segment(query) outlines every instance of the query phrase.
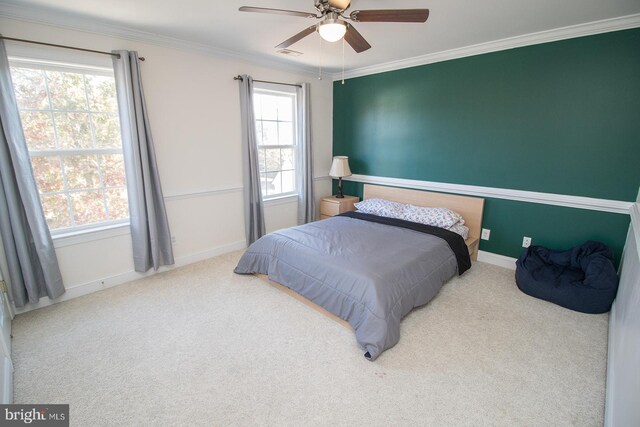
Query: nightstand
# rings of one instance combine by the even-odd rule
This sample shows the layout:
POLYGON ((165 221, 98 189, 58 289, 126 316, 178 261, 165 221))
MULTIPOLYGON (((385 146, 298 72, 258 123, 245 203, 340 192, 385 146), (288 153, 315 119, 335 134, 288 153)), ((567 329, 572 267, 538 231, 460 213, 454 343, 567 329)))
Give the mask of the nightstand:
POLYGON ((338 198, 335 196, 326 197, 321 200, 320 207, 320 219, 325 219, 334 216, 338 215, 343 212, 352 211, 356 210, 354 203, 356 203, 360 200, 359 197, 345 195, 344 198, 338 198))
POLYGON ((477 237, 469 236, 467 240, 465 242, 468 248, 470 257, 472 261, 477 261, 479 242, 479 238, 477 237))

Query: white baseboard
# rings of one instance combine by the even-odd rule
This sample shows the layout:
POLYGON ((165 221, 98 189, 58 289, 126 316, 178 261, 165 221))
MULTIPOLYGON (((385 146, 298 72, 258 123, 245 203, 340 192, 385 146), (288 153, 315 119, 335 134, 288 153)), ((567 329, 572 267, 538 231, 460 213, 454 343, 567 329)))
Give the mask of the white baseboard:
MULTIPOLYGON (((162 267, 157 271, 150 270, 148 273, 140 273, 131 271, 102 279, 73 286, 67 288, 65 294, 54 300, 43 298, 36 304, 32 304, 22 307, 14 307, 15 314, 20 314, 96 292, 146 277, 227 253, 243 249, 247 246, 244 240, 224 245, 200 252, 184 256, 177 258, 174 265, 162 267)), ((487 263, 510 269, 515 271, 515 263, 516 259, 509 257, 484 251, 478 251, 478 261, 487 263)))
POLYGON ((513 270, 517 269, 516 268, 516 258, 509 257, 485 251, 479 250, 478 253, 478 261, 483 262, 494 265, 513 270))
POLYGON ((102 279, 68 287, 62 296, 54 300, 43 298, 36 304, 29 304, 23 307, 14 307, 15 314, 20 314, 61 302, 76 298, 126 283, 149 276, 160 273, 220 255, 246 248, 246 242, 242 240, 181 257, 175 259, 175 265, 162 267, 156 271, 151 270, 146 273, 140 273, 133 271, 127 272, 102 279))

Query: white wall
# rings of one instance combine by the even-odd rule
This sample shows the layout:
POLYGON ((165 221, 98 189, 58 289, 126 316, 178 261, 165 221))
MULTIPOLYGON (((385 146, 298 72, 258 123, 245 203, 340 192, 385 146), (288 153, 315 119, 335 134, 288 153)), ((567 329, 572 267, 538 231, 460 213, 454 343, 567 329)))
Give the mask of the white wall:
MULTIPOLYGON (((6 36, 108 51, 115 49, 136 50, 147 59, 142 65, 143 80, 158 162, 171 230, 176 239, 174 250, 178 265, 243 247, 244 238, 238 82, 232 80, 235 75, 248 74, 257 79, 294 83, 304 81, 311 83, 312 132, 315 176, 325 178, 316 180, 316 195, 318 199, 331 193, 331 180, 325 179, 331 164, 332 142, 332 83, 330 79, 320 80, 309 74, 279 70, 237 60, 196 52, 9 19, 0 18, 1 33, 6 36)), ((139 277, 133 273, 130 236, 121 230, 114 233, 101 233, 102 238, 89 242, 73 239, 55 242, 67 293, 62 299, 82 294, 139 277)), ((292 202, 267 206, 265 214, 268 231, 296 224, 296 202, 292 202)), ((12 42, 6 42, 9 50, 12 42)))
POLYGON ((621 265, 620 281, 616 299, 613 305, 610 318, 605 414, 605 425, 608 427, 640 425, 640 373, 638 369, 640 362, 640 246, 640 200, 631 209, 632 222, 629 231, 621 265))

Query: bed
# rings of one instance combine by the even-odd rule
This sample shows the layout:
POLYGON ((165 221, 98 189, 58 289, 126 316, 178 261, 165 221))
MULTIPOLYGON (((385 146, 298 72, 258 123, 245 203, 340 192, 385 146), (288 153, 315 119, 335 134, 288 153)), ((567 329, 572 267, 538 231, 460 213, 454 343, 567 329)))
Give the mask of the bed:
POLYGON ((363 199, 383 199, 425 207, 447 207, 462 215, 469 230, 469 237, 466 242, 458 235, 449 231, 401 220, 351 212, 335 217, 270 233, 252 244, 238 262, 235 273, 260 275, 275 286, 354 330, 358 343, 363 349, 366 358, 373 361, 384 351, 394 346, 400 339, 400 320, 412 309, 428 303, 448 280, 471 266, 470 259, 476 259, 484 199, 372 185, 365 185, 363 199))

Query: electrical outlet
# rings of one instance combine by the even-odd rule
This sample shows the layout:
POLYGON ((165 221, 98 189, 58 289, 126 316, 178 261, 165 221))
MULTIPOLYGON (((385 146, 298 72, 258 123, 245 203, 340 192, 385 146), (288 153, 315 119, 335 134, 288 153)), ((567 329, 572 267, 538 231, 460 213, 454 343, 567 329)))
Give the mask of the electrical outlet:
POLYGON ((171 242, 172 244, 176 244, 176 238, 175 236, 171 236, 171 242))
POLYGON ((490 238, 490 234, 491 230, 489 229, 482 228, 481 237, 482 240, 489 240, 490 238))
POLYGON ((525 237, 527 236, 523 237, 522 246, 522 247, 526 248, 530 247, 532 240, 532 238, 530 237, 525 237))

